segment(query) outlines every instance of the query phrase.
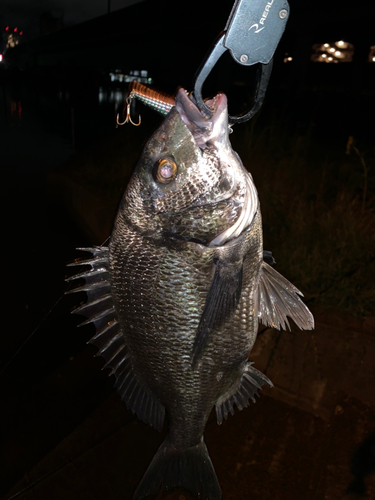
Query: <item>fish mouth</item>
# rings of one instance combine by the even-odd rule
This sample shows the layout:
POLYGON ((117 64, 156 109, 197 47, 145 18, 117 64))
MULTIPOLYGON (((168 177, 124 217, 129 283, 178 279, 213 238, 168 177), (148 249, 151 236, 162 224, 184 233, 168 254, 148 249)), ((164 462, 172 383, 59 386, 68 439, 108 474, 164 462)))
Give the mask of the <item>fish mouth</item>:
POLYGON ((199 109, 192 99, 183 88, 179 88, 176 94, 175 101, 175 106, 182 120, 186 124, 193 136, 197 145, 203 150, 210 144, 218 143, 218 141, 222 143, 228 140, 228 122, 227 99, 225 93, 219 93, 212 98, 205 101, 205 105, 214 113, 209 117, 199 109))
POLYGON ((209 242, 207 246, 212 247, 221 246, 241 235, 251 223, 258 208, 258 199, 256 190, 250 175, 244 168, 237 155, 234 154, 230 145, 229 136, 227 98, 225 94, 219 93, 211 99, 205 101, 206 106, 213 112, 210 118, 200 110, 189 96, 181 87, 176 94, 175 103, 176 108, 182 120, 186 124, 193 136, 197 145, 202 149, 212 145, 220 150, 220 155, 225 159, 224 163, 230 164, 233 162, 241 165, 239 170, 232 169, 232 187, 221 199, 228 199, 233 195, 236 182, 234 177, 236 171, 243 179, 244 183, 245 195, 241 212, 234 224, 218 234, 209 242))

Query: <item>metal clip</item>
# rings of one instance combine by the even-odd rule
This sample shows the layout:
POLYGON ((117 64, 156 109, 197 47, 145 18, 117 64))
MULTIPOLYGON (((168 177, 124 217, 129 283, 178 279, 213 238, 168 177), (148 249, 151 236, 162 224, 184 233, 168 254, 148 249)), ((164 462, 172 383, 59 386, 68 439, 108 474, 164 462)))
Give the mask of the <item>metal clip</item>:
POLYGON ((252 108, 247 112, 239 116, 228 116, 231 124, 241 123, 252 118, 262 105, 272 70, 273 55, 284 31, 289 14, 289 5, 287 0, 236 0, 224 30, 219 36, 208 55, 199 68, 195 78, 193 95, 198 105, 205 114, 211 116, 212 112, 204 103, 202 96, 202 87, 204 82, 214 66, 225 51, 229 50, 234 60, 241 65, 248 66, 258 63, 262 64, 257 72, 257 83, 252 108))

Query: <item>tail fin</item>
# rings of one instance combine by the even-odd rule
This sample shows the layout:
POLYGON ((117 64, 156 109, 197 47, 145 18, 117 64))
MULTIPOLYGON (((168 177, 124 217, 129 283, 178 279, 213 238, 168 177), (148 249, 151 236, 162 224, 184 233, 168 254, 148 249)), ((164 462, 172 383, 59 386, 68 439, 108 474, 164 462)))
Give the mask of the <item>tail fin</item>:
POLYGON ((163 492, 178 487, 183 487, 197 498, 201 498, 204 493, 206 500, 221 500, 221 490, 211 461, 205 444, 202 437, 202 442, 193 447, 182 450, 176 450, 166 439, 161 445, 149 466, 132 499, 137 500, 153 494, 157 494, 161 487, 163 492))

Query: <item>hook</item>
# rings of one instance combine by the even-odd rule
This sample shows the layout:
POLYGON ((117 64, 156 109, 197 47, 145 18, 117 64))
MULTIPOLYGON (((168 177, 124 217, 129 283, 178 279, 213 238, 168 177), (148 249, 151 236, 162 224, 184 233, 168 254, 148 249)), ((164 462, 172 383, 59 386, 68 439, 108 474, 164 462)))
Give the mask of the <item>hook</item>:
POLYGON ((134 96, 130 95, 126 98, 127 109, 126 110, 126 117, 124 121, 122 122, 119 121, 119 114, 117 114, 116 121, 117 125, 123 125, 128 122, 135 126, 139 126, 141 123, 141 117, 139 114, 139 122, 137 123, 133 122, 131 115, 130 109, 131 103, 133 97, 134 96))

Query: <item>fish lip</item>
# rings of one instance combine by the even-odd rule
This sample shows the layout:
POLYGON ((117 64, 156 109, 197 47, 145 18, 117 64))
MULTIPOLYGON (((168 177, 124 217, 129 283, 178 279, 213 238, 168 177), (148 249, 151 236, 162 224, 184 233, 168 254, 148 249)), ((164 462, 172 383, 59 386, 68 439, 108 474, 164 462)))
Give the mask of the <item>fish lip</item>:
POLYGON ((192 134, 196 143, 201 149, 205 149, 209 143, 213 142, 219 138, 224 139, 218 129, 225 129, 224 135, 226 135, 228 127, 227 124, 227 98, 225 94, 220 92, 212 98, 205 101, 206 106, 214 113, 209 118, 195 103, 183 88, 180 87, 176 93, 175 104, 177 110, 182 120, 192 134))
POLYGON ((224 93, 220 92, 213 97, 205 101, 205 105, 214 113, 210 118, 201 110, 197 106, 194 101, 182 87, 179 87, 176 94, 175 103, 181 117, 184 121, 187 119, 193 121, 197 121, 198 123, 215 121, 215 117, 227 108, 227 98, 224 93))

